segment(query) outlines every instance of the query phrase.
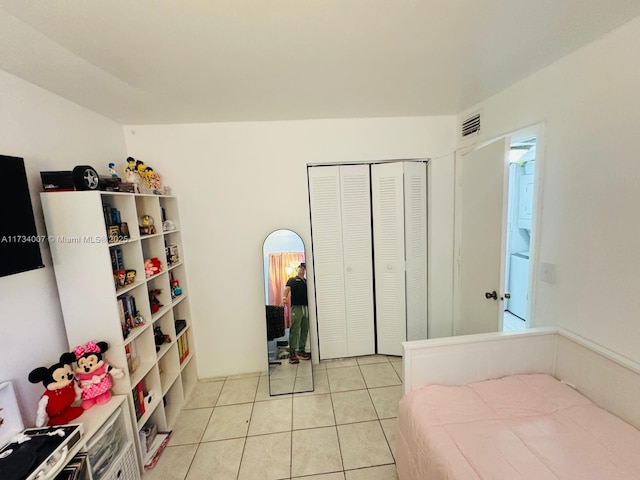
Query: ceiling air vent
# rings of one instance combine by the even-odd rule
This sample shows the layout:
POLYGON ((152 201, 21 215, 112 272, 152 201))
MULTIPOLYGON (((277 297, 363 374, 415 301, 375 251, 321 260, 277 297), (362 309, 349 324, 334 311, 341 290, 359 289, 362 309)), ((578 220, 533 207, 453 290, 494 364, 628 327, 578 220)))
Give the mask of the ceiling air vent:
POLYGON ((462 137, 464 138, 476 132, 480 131, 480 114, 478 113, 466 119, 462 123, 462 137))

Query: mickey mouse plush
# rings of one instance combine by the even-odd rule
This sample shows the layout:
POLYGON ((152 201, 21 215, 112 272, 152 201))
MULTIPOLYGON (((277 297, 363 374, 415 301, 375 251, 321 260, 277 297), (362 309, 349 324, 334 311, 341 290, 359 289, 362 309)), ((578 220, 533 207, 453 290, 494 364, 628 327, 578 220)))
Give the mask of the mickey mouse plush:
POLYGON ((121 369, 114 368, 106 363, 103 359, 102 354, 108 350, 108 345, 105 341, 96 343, 91 341, 84 346, 78 346, 74 348, 74 352, 77 363, 77 367, 75 373, 82 390, 82 406, 85 410, 90 408, 96 404, 102 404, 107 402, 111 399, 112 376, 116 378, 121 378, 124 374, 121 369))
POLYGON ((48 415, 48 425, 53 426, 69 423, 82 414, 83 408, 71 406, 79 396, 74 377, 72 366, 75 360, 75 354, 66 351, 60 358, 60 362, 48 367, 39 367, 31 371, 28 378, 31 383, 38 383, 42 382, 46 389, 38 404, 36 419, 36 426, 41 428, 44 424, 48 415))

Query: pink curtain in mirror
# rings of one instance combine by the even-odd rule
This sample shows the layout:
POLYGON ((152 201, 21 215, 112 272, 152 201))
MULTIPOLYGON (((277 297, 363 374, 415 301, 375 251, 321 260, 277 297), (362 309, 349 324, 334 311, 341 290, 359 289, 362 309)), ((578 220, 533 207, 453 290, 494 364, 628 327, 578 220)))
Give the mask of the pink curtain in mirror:
MULTIPOLYGON (((268 287, 268 305, 280 305, 286 284, 288 279, 296 275, 296 269, 299 264, 305 261, 304 252, 285 252, 269 254, 268 287)), ((288 303, 285 307, 285 328, 290 328, 290 306, 288 303)))

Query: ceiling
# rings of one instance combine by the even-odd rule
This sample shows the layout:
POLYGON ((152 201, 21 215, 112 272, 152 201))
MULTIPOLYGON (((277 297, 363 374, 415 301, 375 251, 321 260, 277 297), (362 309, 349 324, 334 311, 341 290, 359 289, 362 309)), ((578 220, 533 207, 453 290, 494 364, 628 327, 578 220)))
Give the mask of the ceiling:
POLYGON ((123 124, 143 124, 438 115, 457 114, 640 14, 640 0, 153 0, 0 0, 0 68, 123 124))

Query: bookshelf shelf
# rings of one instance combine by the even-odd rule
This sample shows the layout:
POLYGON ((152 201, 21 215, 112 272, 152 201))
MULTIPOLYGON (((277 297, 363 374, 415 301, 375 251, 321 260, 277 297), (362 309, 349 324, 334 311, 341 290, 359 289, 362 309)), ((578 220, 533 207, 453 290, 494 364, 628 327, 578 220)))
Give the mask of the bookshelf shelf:
POLYGON ((165 431, 172 424, 197 380, 191 312, 187 295, 188 281, 180 228, 178 201, 174 196, 94 191, 76 192, 42 192, 41 197, 47 232, 52 238, 118 238, 113 242, 64 242, 50 243, 51 252, 69 346, 84 345, 88 340, 105 341, 110 345, 104 359, 113 366, 123 368, 125 376, 114 380, 113 393, 127 395, 139 467, 142 472, 145 452, 141 449, 140 430, 154 424, 159 431, 165 431), (138 226, 139 218, 144 215, 153 216, 156 233, 141 235, 138 226), (157 258, 162 267, 162 271, 146 279, 145 259, 157 258), (158 327, 169 340, 156 351, 154 332, 158 327), (171 297, 175 280, 183 291, 180 296, 171 297), (155 305, 163 305, 152 315, 151 294, 154 289, 155 305), (176 228, 162 231, 164 220, 170 220, 176 228), (78 294, 78 283, 91 286, 78 294))

